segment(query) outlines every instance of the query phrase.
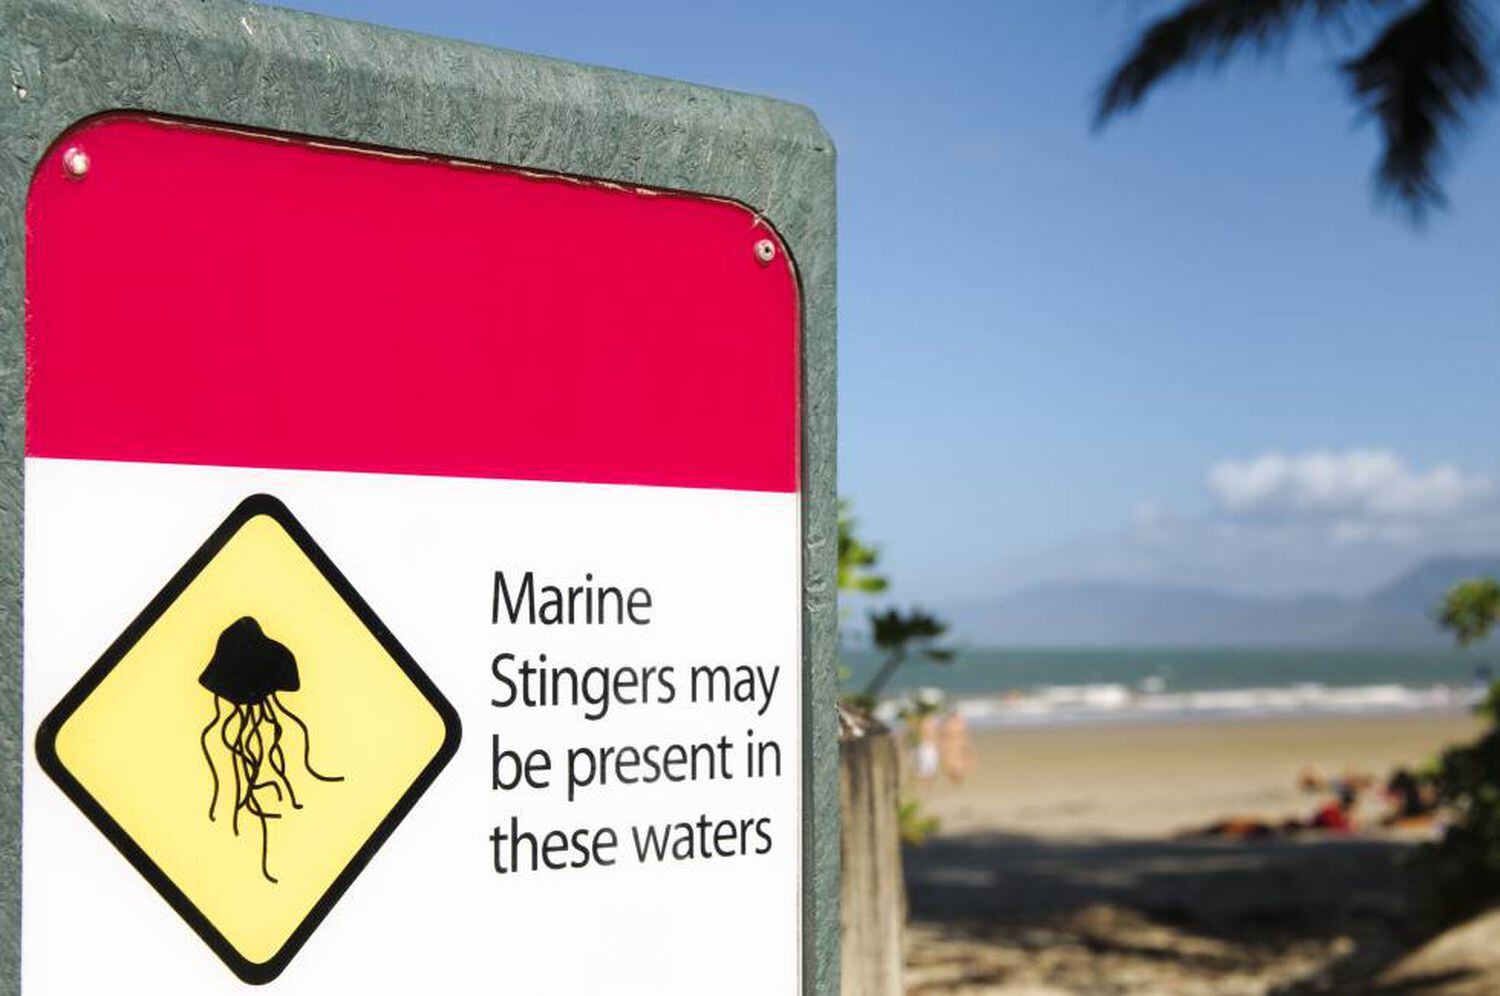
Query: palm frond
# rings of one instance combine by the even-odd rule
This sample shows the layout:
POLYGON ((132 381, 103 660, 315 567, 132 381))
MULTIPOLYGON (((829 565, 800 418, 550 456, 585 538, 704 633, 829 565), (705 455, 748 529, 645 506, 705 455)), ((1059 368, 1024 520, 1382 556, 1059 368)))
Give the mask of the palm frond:
POLYGON ((1244 47, 1265 51, 1286 38, 1305 14, 1321 21, 1341 19, 1355 9, 1389 5, 1393 0, 1196 0, 1152 24, 1140 37, 1131 53, 1116 67, 1100 90, 1095 119, 1095 127, 1101 127, 1114 117, 1139 105, 1154 87, 1168 77, 1205 65, 1218 66, 1244 47))
POLYGON ((1489 27, 1474 0, 1428 0, 1392 22, 1365 52, 1343 65, 1354 98, 1377 120, 1384 139, 1384 149, 1376 175, 1377 189, 1407 207, 1418 222, 1429 208, 1443 204, 1443 194, 1437 178, 1448 140, 1463 123, 1465 112, 1491 89, 1491 74, 1485 58, 1489 27))

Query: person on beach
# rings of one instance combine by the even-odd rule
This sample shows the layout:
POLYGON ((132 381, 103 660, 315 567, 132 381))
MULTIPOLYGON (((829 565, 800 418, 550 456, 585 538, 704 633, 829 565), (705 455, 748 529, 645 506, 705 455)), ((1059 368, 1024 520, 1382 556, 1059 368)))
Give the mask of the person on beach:
POLYGON ((930 711, 920 716, 916 722, 913 751, 914 771, 919 783, 930 784, 938 777, 941 756, 938 741, 938 726, 936 718, 930 711))
POLYGON ((1357 830, 1354 813, 1359 797, 1359 790, 1347 781, 1338 784, 1335 798, 1318 809, 1308 823, 1299 825, 1293 820, 1288 826, 1288 830, 1307 829, 1321 830, 1338 833, 1351 833, 1357 830))
POLYGON ((1361 788, 1349 781, 1335 780, 1333 798, 1317 808, 1310 818, 1269 821, 1252 817, 1235 817, 1180 835, 1187 838, 1206 837, 1226 837, 1235 839, 1252 840, 1289 836, 1308 831, 1318 831, 1337 834, 1351 834, 1357 832, 1356 812, 1361 788))
POLYGON ((1393 772, 1386 785, 1383 793, 1389 810, 1381 822, 1386 826, 1398 826, 1415 827, 1430 823, 1437 808, 1436 790, 1429 780, 1421 778, 1406 767, 1399 767, 1393 772))
POLYGON ((962 784, 972 769, 975 761, 974 749, 965 720, 956 708, 950 708, 940 723, 938 731, 938 748, 943 775, 953 784, 962 784))

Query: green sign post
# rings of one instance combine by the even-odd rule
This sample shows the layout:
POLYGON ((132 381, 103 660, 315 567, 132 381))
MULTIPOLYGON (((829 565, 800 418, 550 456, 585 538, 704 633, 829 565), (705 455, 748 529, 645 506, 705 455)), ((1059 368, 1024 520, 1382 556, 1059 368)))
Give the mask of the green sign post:
MULTIPOLYGON (((669 933, 623 946, 641 955, 594 991, 838 992, 839 827, 835 644, 835 218, 833 145, 809 110, 777 101, 224 0, 0 0, 0 442, 0 993, 65 993, 67 975, 28 964, 36 952, 128 961, 129 946, 107 946, 86 913, 101 896, 149 896, 191 928, 161 942, 201 972, 225 992, 252 983, 315 992, 383 902, 430 921, 468 885, 392 873, 424 833, 468 847, 497 908, 526 888, 528 918, 564 930, 596 906, 624 930, 645 929, 675 895, 699 897, 690 915, 751 965, 761 938, 773 938, 786 987, 698 973, 695 987, 670 974, 683 942, 669 933), (642 344, 654 367, 602 331, 567 324, 594 290, 579 282, 544 333, 517 325, 498 346, 467 328, 459 357, 385 356, 395 339, 368 324, 336 328, 365 368, 412 373, 410 414, 382 380, 382 447, 355 452, 320 419, 267 439, 295 457, 260 457, 238 423, 214 431, 215 403, 184 391, 182 434, 154 419, 176 387, 160 373, 169 344, 196 356, 216 334, 264 343, 252 318, 177 327, 171 306, 146 321, 132 289, 157 271, 131 254, 161 251, 196 299, 213 301, 219 284, 189 274, 220 248, 173 241, 215 211, 264 235, 297 211, 287 246, 322 237, 377 266, 425 274, 423 292, 449 301, 485 279, 483 231, 454 258, 479 268, 453 280, 418 235, 378 246, 356 223, 397 204, 333 205, 306 184, 336 183, 349 170, 373 191, 475 206, 474 225, 505 224, 507 203, 525 206, 504 262, 538 272, 484 304, 547 317, 548 267, 606 268, 616 251, 626 271, 610 276, 620 334, 642 344), (446 377, 502 380, 513 361, 565 401, 582 383, 617 400, 595 431, 553 428, 558 445, 462 451, 440 444, 446 377), (522 563, 480 530, 475 563, 453 561, 454 617, 403 590, 447 592, 443 564, 421 560, 447 533, 400 554, 406 588, 360 543, 361 515, 434 503, 440 475, 484 485, 451 484, 418 521, 457 522, 472 509, 534 509, 543 536, 550 513, 576 502, 577 519, 522 563), (745 539, 745 557, 779 543, 778 509, 787 509, 787 548, 761 566, 711 565, 692 529, 768 529, 745 539), (629 230, 609 252, 590 241, 597 206, 614 218, 687 235, 653 271, 629 230), (235 164, 228 191, 147 164, 178 157, 235 164), (166 773, 125 784, 109 764, 122 753, 190 780, 176 795, 152 795, 166 773), (33 871, 75 845, 78 867, 100 867, 96 893, 68 896, 67 874, 33 871), (121 706, 162 709, 152 735, 106 751, 96 746, 122 728, 121 706), (364 694, 387 710, 359 750, 342 702, 364 694), (236 888, 277 914, 269 919, 213 909, 213 893, 236 888), (111 535, 91 501, 100 490, 140 515, 111 535), (744 921, 759 882, 790 897, 781 914, 744 921), (197 822, 180 833, 146 824, 182 796, 197 822), (152 383, 140 396, 81 388, 113 373, 152 383), (119 233, 119 280, 109 279, 111 223, 153 230, 146 244, 119 233), (748 338, 712 350, 717 300, 748 338), (320 664, 320 646, 368 646, 368 679, 349 658, 320 664), (751 660, 731 628, 785 632, 751 660), (618 513, 623 547, 577 538, 618 513), (239 848, 207 887, 198 872, 215 848, 239 848), (788 433, 740 431, 761 410, 787 419, 788 433), (710 599, 716 576, 744 570, 726 608, 710 599), (608 369, 564 370, 571 340, 608 369), (454 828, 467 806, 495 808, 493 825, 454 828), (766 349, 756 329, 784 329, 795 356, 766 349), (634 432, 628 459, 598 439, 624 425, 634 432), (406 750, 365 770, 382 732, 406 750), (472 625, 482 656, 442 636, 472 625), (681 525, 682 538, 640 539, 655 522, 681 525), (100 565, 94 587, 58 579, 86 566, 100 565), (306 575, 309 595, 282 609, 287 585, 306 575), (746 886, 692 878, 734 866, 746 886), (691 265, 692 290, 673 287, 674 258, 691 265), (710 812, 716 790, 755 809, 710 812), (731 436, 744 457, 720 461, 713 441, 731 436), (638 974, 655 963, 675 982, 659 989, 638 974), (167 464, 211 468, 141 482, 167 464), (336 675, 349 683, 321 706, 317 690, 336 675), (176 696, 195 725, 170 733, 176 696), (542 813, 590 813, 575 831, 542 813), (584 632, 571 660, 557 632, 584 632), (399 493, 375 477, 416 474, 399 493), (167 204, 168 220, 134 213, 167 204)), ((425 975, 437 992, 487 992, 506 986, 507 938, 496 937, 487 979, 437 963, 425 975)), ((392 951, 372 926, 363 955, 378 976, 409 980, 418 951, 392 951)), ((117 992, 190 990, 143 988, 139 967, 114 963, 117 992)), ((169 361, 220 376, 218 359, 169 361)), ((302 267, 289 294, 317 297, 302 267)), ((271 393, 296 409, 295 378, 271 393)), ((584 953, 599 935, 567 940, 584 953)))

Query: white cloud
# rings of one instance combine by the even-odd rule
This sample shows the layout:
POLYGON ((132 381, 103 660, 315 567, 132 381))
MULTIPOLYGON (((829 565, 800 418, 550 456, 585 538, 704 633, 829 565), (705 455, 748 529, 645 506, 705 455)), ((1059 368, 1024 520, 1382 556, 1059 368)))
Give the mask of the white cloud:
POLYGON ((1156 501, 1123 510, 1127 517, 1118 527, 1083 536, 1068 543, 1010 557, 987 576, 990 583, 1010 590, 1048 581, 1113 580, 1209 587, 1259 594, 1322 592, 1355 595, 1372 589, 1430 555, 1500 551, 1500 479, 1446 463, 1419 469, 1389 449, 1273 453, 1216 462, 1206 471, 1207 509, 1196 512, 1156 501))
POLYGON ((1351 535, 1367 524, 1360 519, 1446 518, 1494 503, 1497 491, 1496 482, 1491 476, 1467 473, 1448 463, 1419 472, 1392 451, 1385 449, 1354 449, 1341 452, 1318 451, 1295 455, 1272 452, 1247 460, 1223 460, 1210 467, 1206 484, 1220 511, 1229 515, 1289 518, 1314 516, 1339 517, 1344 534, 1351 535))

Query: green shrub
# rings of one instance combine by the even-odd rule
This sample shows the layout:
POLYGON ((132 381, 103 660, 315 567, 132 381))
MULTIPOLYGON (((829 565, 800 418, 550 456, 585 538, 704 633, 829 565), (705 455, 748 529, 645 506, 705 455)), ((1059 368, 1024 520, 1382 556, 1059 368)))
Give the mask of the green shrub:
POLYGON ((1430 847, 1427 855, 1433 870, 1439 901, 1445 912, 1460 917, 1492 903, 1500 896, 1500 683, 1495 684, 1479 711, 1491 720, 1490 728, 1474 743, 1447 749, 1438 761, 1434 775, 1439 800, 1450 821, 1440 842, 1430 847))
POLYGON ((940 822, 937 817, 923 813, 919 800, 908 798, 898 804, 898 824, 900 837, 903 844, 910 846, 919 846, 925 843, 926 839, 940 828, 940 822))

